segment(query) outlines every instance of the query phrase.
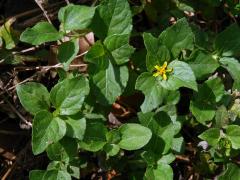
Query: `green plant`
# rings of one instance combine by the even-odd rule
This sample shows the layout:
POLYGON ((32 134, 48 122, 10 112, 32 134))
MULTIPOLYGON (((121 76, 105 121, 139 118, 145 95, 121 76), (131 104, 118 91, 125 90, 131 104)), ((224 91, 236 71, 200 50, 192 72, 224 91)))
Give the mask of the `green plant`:
MULTIPOLYGON (((211 38, 209 33, 203 31, 181 15, 175 24, 166 28, 155 36, 148 32, 142 34, 145 48, 136 50, 129 43, 133 26, 131 9, 127 0, 107 0, 102 2, 96 7, 90 7, 71 4, 60 9, 57 17, 61 23, 58 31, 52 24, 45 22, 39 22, 34 27, 26 29, 20 36, 20 41, 34 45, 39 45, 49 42, 59 41, 58 54, 58 59, 66 72, 59 71, 60 80, 49 92, 45 86, 39 83, 31 82, 17 86, 17 93, 21 103, 26 110, 34 116, 32 132, 32 152, 37 155, 46 151, 51 162, 46 170, 33 170, 30 174, 30 179, 71 179, 71 177, 80 178, 80 169, 85 167, 90 160, 82 156, 81 153, 90 152, 98 159, 99 166, 105 170, 116 169, 121 173, 126 167, 130 167, 125 177, 135 179, 173 179, 173 170, 171 166, 178 154, 184 154, 185 140, 181 132, 186 125, 197 129, 198 141, 202 140, 207 141, 209 147, 199 151, 201 163, 194 164, 202 175, 214 174, 222 162, 227 171, 219 179, 229 176, 238 177, 239 167, 234 164, 234 158, 239 155, 240 143, 240 128, 239 124, 240 112, 239 94, 240 86, 240 64, 238 58, 240 54, 240 27, 235 23, 227 27, 220 33, 216 34, 216 38, 211 38), (120 95, 138 93, 144 93, 144 100, 137 115, 131 121, 114 128, 108 126, 107 118, 111 106, 120 95), (71 73, 69 66, 78 53, 79 49, 78 38, 84 36, 89 32, 93 32, 98 39, 91 47, 84 57, 84 61, 88 64, 87 74, 71 73), (177 106, 183 106, 183 102, 179 101, 184 91, 191 101, 186 113, 180 113, 177 106), (69 37, 69 41, 63 42, 63 37, 69 37), (225 90, 230 87, 230 92, 225 90), (118 162, 120 167, 115 167, 118 162)), ((189 7, 181 1, 177 11, 173 9, 172 13, 177 14, 189 7)), ((144 1, 141 6, 149 17, 150 12, 148 8, 155 9, 144 1)), ((214 1, 214 7, 219 5, 221 1, 214 1)))

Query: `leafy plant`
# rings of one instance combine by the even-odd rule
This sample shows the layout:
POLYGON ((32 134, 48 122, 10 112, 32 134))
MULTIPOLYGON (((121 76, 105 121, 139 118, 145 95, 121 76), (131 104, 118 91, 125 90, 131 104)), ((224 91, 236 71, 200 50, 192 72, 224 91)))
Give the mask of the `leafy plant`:
MULTIPOLYGON (((181 14, 175 24, 165 28, 157 33, 143 32, 141 37, 144 43, 143 50, 129 44, 133 34, 132 12, 128 0, 105 0, 95 7, 70 4, 60 9, 58 16, 60 23, 59 29, 47 22, 40 22, 22 32, 20 41, 34 45, 39 45, 59 41, 57 58, 64 68, 70 75, 63 77, 49 92, 43 84, 31 82, 17 86, 17 94, 23 107, 34 116, 32 131, 32 152, 37 155, 46 151, 51 162, 46 170, 32 170, 29 176, 31 180, 40 179, 71 179, 71 176, 79 179, 81 170, 88 161, 79 154, 86 152, 90 152, 99 159, 99 164, 107 170, 112 169, 117 161, 122 163, 118 170, 120 174, 131 164, 135 169, 129 168, 128 174, 121 176, 134 179, 173 179, 174 173, 172 166, 177 156, 184 153, 186 139, 182 132, 185 126, 197 127, 198 142, 206 141, 208 146, 199 151, 199 156, 203 163, 196 163, 195 166, 203 176, 208 172, 215 174, 220 162, 224 164, 225 171, 218 179, 223 179, 229 176, 238 177, 239 167, 234 164, 234 158, 239 155, 240 143, 239 109, 240 71, 239 55, 240 50, 239 37, 240 29, 237 23, 232 24, 212 38, 210 33, 204 32, 181 14), (131 89, 132 94, 143 93, 144 99, 136 116, 131 120, 113 128, 108 125, 107 116, 113 103, 131 89), (98 40, 90 48, 84 57, 84 62, 88 64, 87 74, 73 73, 68 68, 77 55, 79 50, 78 38, 85 36, 88 32, 93 32, 98 40), (184 106, 184 103, 189 103, 184 113, 179 112, 179 107, 184 106), (206 37, 207 45, 203 43, 201 35, 206 37), (187 93, 188 101, 183 98, 184 93, 187 93), (68 41, 63 41, 64 37, 69 37, 68 41), (200 169, 204 166, 210 169, 200 169), (227 87, 231 90, 226 92, 227 87), (142 51, 146 53, 138 53, 142 51)), ((155 17, 150 14, 149 9, 155 9, 152 5, 142 0, 141 9, 133 8, 134 13, 140 13, 143 9, 153 22, 155 17)), ((183 13, 185 9, 192 6, 178 2, 171 14, 183 13)), ((13 40, 4 38, 6 49, 15 45, 13 40)), ((213 7, 219 6, 222 1, 203 1, 213 7)))

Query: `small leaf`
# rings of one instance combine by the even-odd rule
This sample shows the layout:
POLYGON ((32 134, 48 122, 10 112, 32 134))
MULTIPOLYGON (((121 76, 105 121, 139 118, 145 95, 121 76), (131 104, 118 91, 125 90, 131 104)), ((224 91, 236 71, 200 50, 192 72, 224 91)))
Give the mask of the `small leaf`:
POLYGON ((146 63, 147 68, 149 72, 152 72, 154 70, 154 66, 157 65, 161 66, 165 61, 169 62, 171 58, 170 53, 166 46, 161 44, 160 43, 158 39, 154 37, 150 34, 148 33, 144 33, 143 36, 145 46, 147 50, 146 63))
POLYGON ((117 155, 120 150, 120 147, 119 146, 115 144, 111 144, 107 143, 104 147, 104 150, 109 156, 113 156, 117 155))
POLYGON ((218 128, 211 128, 205 131, 201 134, 198 137, 202 139, 203 140, 207 141, 211 146, 215 146, 217 145, 219 140, 220 140, 220 129, 218 128))
POLYGON ((146 72, 144 73, 143 73, 137 78, 135 88, 138 90, 142 91, 145 96, 145 98, 143 104, 142 103, 141 108, 142 112, 148 112, 152 110, 162 104, 164 98, 167 92, 167 91, 160 86, 155 77, 153 77, 151 73, 146 72))
POLYGON ((43 171, 45 170, 32 170, 29 175, 29 179, 32 180, 71 180, 71 176, 67 172, 55 170, 43 171))
POLYGON ((219 66, 219 64, 211 55, 201 51, 196 51, 189 57, 188 62, 188 63, 193 71, 197 79, 202 79, 206 77, 208 75, 214 72, 219 66))
POLYGON ((91 7, 82 5, 77 5, 69 4, 69 5, 60 9, 59 12, 58 17, 65 31, 70 30, 79 30, 86 29, 90 24, 95 13, 95 7, 91 7))
POLYGON ((215 120, 216 122, 216 127, 221 128, 223 128, 227 126, 229 122, 229 119, 228 112, 225 106, 222 105, 217 109, 216 114, 215 120))
POLYGON ((120 148, 127 150, 136 150, 141 148, 147 144, 151 138, 152 134, 152 132, 147 128, 139 124, 131 123, 133 124, 127 123, 129 124, 125 124, 120 127, 119 131, 121 134, 121 140, 118 145, 119 145, 120 148))
POLYGON ((166 81, 164 80, 159 81, 159 82, 163 88, 165 88, 169 90, 176 90, 181 87, 186 87, 192 89, 196 91, 198 90, 195 76, 190 66, 186 63, 181 61, 175 60, 171 62, 168 67, 171 68, 173 68, 173 72, 172 73, 168 75, 168 79, 166 81))
POLYGON ((21 34, 20 39, 23 43, 24 42, 34 45, 39 45, 43 43, 48 42, 56 41, 62 38, 63 36, 63 34, 57 31, 53 25, 47 22, 38 22, 34 27, 30 28, 28 28, 21 34))
POLYGON ((42 110, 48 110, 50 107, 50 96, 48 91, 46 87, 39 83, 31 82, 26 83, 21 85, 18 85, 16 89, 17 90, 17 94, 21 103, 26 110, 32 114, 36 114, 38 112, 42 110))
POLYGON ((164 164, 162 163, 157 166, 157 168, 149 167, 148 167, 145 173, 144 178, 146 180, 172 180, 173 178, 173 171, 171 167, 168 164, 164 164))
POLYGON ((226 134, 229 139, 231 142, 233 149, 240 149, 240 126, 236 125, 228 125, 226 129, 226 134))
POLYGON ((62 63, 63 65, 65 70, 68 70, 70 63, 73 61, 77 54, 79 50, 79 43, 78 39, 74 39, 76 40, 72 40, 67 42, 62 43, 59 47, 58 51, 58 55, 57 57, 61 64, 62 63))
POLYGON ((186 49, 191 50, 193 49, 194 38, 194 34, 186 19, 187 18, 183 18, 179 20, 178 19, 177 23, 168 28, 160 34, 159 39, 161 43, 162 44, 166 46, 171 52, 172 53, 174 58, 177 58, 181 52, 181 51, 186 49))
POLYGON ((61 116, 62 115, 71 115, 76 113, 81 110, 79 109, 81 108, 85 98, 88 95, 89 91, 89 86, 88 81, 85 77, 81 76, 70 79, 67 79, 59 83, 53 87, 50 93, 50 98, 52 103, 55 107, 61 116))
POLYGON ((86 128, 86 119, 81 117, 79 117, 76 115, 72 116, 68 116, 67 120, 64 122, 66 122, 67 130, 66 135, 73 138, 77 138, 78 140, 82 140, 84 136, 86 128))
POLYGON ((220 59, 220 62, 224 68, 226 68, 234 80, 234 83, 232 89, 235 90, 235 89, 240 90, 240 75, 239 77, 240 71, 240 64, 238 60, 234 58, 226 57, 220 59))
POLYGON ((237 23, 235 23, 226 28, 224 31, 219 34, 218 35, 215 41, 215 48, 220 55, 225 56, 239 56, 240 54, 240 39, 239 35, 240 33, 240 29, 237 23))
POLYGON ((101 121, 96 120, 92 120, 87 122, 87 125, 83 141, 80 141, 79 143, 80 147, 88 151, 95 152, 96 152, 102 149, 107 142, 106 139, 107 128, 106 127, 101 121))
POLYGON ((61 161, 68 162, 76 156, 77 156, 77 148, 78 146, 76 140, 72 138, 64 137, 63 139, 58 142, 52 144, 48 146, 47 150, 47 154, 50 159, 56 161, 61 161))
POLYGON ((62 139, 66 132, 66 125, 64 121, 59 118, 54 118, 52 114, 47 111, 39 111, 35 116, 33 121, 32 140, 32 147, 34 155, 36 155, 42 153, 50 144, 55 143, 62 139))
POLYGON ((0 38, 4 40, 6 50, 7 49, 11 49, 15 47, 17 43, 18 39, 17 38, 17 33, 13 30, 11 26, 12 26, 12 25, 16 19, 14 18, 10 18, 8 21, 3 24, 0 28, 0 38))
POLYGON ((108 36, 110 36, 116 34, 130 34, 130 33, 132 29, 132 17, 130 8, 129 4, 127 0, 114 0, 108 1, 104 0, 106 1, 101 1, 101 3, 97 8, 91 27, 96 35, 101 39, 103 39, 108 36), (98 30, 101 29, 100 31, 98 30))
POLYGON ((232 163, 228 163, 226 168, 224 172, 219 176, 216 178, 219 180, 235 180, 239 179, 240 175, 240 169, 238 165, 232 163))
POLYGON ((117 34, 110 36, 109 36, 104 40, 104 44, 110 52, 112 55, 114 59, 114 62, 119 65, 123 64, 129 61, 129 59, 131 55, 134 51, 134 49, 133 47, 129 45, 129 35, 125 34, 121 35, 115 35, 117 34))

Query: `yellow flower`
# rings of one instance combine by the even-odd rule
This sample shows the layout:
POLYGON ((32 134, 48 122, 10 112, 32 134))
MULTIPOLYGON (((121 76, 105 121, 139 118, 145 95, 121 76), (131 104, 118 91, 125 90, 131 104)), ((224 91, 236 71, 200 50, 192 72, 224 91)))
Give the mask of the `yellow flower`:
POLYGON ((167 63, 166 60, 162 66, 156 65, 153 67, 156 69, 154 74, 153 75, 154 77, 161 76, 162 76, 163 80, 167 80, 167 73, 171 73, 173 70, 173 68, 167 68, 167 63))

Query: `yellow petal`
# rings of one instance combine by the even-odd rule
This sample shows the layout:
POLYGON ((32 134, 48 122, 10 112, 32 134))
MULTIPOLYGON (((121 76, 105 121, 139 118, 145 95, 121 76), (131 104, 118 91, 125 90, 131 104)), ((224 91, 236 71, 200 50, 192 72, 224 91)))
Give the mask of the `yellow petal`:
POLYGON ((162 67, 164 70, 167 66, 167 61, 165 61, 162 67))
POLYGON ((163 80, 167 80, 167 78, 166 74, 163 74, 163 80))
POLYGON ((156 65, 153 67, 159 71, 161 70, 161 67, 157 65, 156 65))
POLYGON ((157 72, 152 75, 155 77, 156 77, 160 75, 160 72, 157 72))
POLYGON ((167 72, 172 72, 173 70, 173 68, 170 68, 165 71, 167 72))

